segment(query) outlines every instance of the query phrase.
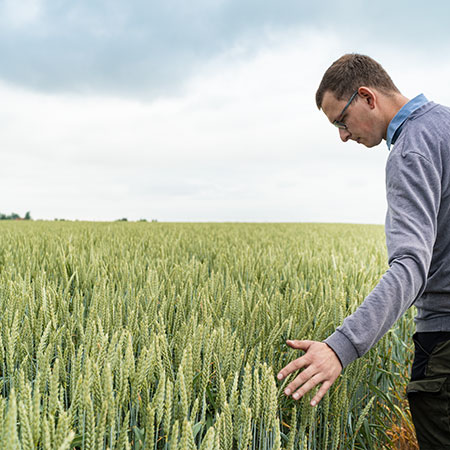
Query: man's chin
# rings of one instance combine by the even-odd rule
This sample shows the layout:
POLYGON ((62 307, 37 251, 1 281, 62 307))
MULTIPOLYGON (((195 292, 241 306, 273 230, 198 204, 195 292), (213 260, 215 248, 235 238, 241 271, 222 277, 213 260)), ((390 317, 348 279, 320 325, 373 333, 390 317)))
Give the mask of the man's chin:
POLYGON ((360 143, 366 147, 368 148, 372 148, 375 147, 380 144, 381 140, 380 140, 376 142, 371 141, 373 142, 365 142, 359 141, 359 143, 360 143))

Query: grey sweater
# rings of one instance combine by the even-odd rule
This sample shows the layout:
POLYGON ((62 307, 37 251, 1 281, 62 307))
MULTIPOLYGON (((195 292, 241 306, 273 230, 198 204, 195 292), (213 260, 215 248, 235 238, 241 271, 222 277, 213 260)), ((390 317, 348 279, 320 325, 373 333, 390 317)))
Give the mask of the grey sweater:
POLYGON ((450 331, 450 108, 429 102, 416 110, 407 118, 389 155, 386 166, 386 188, 388 205, 385 226, 389 268, 374 289, 355 312, 344 320, 343 324, 324 341, 334 350, 344 367, 367 352, 403 314, 413 304, 417 307, 418 313, 415 319, 417 332, 450 331))

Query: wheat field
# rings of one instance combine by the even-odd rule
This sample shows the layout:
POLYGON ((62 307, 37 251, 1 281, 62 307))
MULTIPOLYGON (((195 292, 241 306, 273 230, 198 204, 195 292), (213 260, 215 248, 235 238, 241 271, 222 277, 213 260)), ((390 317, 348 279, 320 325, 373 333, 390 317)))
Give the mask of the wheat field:
POLYGON ((411 423, 404 409, 404 390, 411 358, 412 311, 399 321, 375 348, 344 371, 317 408, 308 406, 309 395, 297 402, 283 395, 283 389, 291 378, 279 383, 274 376, 289 361, 300 355, 285 345, 286 339, 325 339, 364 298, 387 268, 383 228, 379 226, 316 224, 230 224, 38 222, 3 221, 0 225, 0 449, 168 449, 172 450, 295 449, 351 449, 397 448, 399 436, 408 432, 411 423))

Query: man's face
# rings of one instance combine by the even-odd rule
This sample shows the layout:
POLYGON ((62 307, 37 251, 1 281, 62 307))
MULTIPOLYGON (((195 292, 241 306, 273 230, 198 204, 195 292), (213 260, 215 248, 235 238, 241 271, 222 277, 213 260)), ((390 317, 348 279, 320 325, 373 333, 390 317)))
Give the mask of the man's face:
POLYGON ((349 99, 337 100, 333 93, 326 91, 323 98, 322 105, 322 110, 332 124, 335 120, 342 122, 346 125, 345 129, 338 129, 341 140, 345 142, 352 140, 369 147, 377 146, 383 138, 383 132, 380 126, 380 122, 376 105, 376 96, 372 91, 365 88, 360 88, 359 92, 352 101, 342 116, 342 111, 347 104, 349 99))

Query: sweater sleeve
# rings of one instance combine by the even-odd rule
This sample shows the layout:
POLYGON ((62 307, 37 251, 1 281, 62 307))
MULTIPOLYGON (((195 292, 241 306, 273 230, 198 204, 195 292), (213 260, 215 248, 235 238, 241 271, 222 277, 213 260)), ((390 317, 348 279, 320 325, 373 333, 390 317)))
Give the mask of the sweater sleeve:
POLYGON ((324 341, 334 350, 344 367, 365 353, 380 340, 389 329, 404 313, 425 290, 436 235, 437 221, 441 191, 440 173, 427 158, 412 151, 402 155, 400 149, 394 149, 395 153, 390 155, 386 169, 386 187, 388 206, 385 231, 389 260, 389 268, 376 286, 354 313, 347 317, 337 330, 324 341))

